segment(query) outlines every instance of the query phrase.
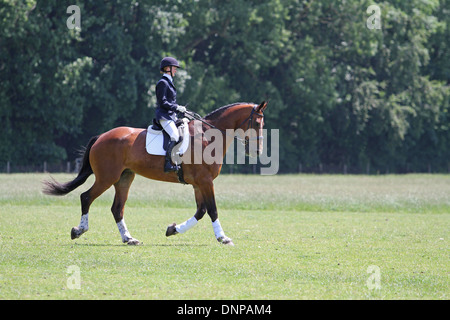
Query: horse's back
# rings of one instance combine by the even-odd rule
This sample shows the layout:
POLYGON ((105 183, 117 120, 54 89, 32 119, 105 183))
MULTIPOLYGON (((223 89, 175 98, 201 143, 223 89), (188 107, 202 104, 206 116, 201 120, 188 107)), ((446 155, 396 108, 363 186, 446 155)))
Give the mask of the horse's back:
POLYGON ((96 144, 100 144, 110 142, 116 143, 117 142, 122 142, 126 143, 126 142, 135 140, 138 135, 142 132, 146 130, 141 128, 123 127, 118 127, 113 129, 112 129, 100 135, 98 140, 96 144))
MULTIPOLYGON (((92 147, 90 153, 90 161, 92 166, 97 167, 96 163, 103 162, 103 158, 106 160, 112 165, 119 167, 123 166, 131 150, 136 143, 137 138, 145 131, 145 129, 128 127, 118 127, 101 134, 92 147)), ((144 149, 144 143, 142 143, 143 147, 144 149)))

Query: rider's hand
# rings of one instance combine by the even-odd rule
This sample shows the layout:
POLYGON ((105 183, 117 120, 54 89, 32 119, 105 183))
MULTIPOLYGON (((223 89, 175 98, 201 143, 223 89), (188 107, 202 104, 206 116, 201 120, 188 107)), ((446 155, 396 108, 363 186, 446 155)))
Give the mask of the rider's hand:
POLYGON ((186 107, 178 105, 176 109, 178 111, 176 112, 185 113, 186 111, 186 107))

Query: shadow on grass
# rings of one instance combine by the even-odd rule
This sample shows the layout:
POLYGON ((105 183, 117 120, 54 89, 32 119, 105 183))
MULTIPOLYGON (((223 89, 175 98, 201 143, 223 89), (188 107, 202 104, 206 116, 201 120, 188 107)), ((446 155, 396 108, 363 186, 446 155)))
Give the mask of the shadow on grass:
POLYGON ((141 244, 137 246, 124 244, 120 244, 100 243, 82 243, 64 244, 60 246, 65 247, 71 247, 75 246, 84 247, 206 247, 209 245, 205 244, 181 243, 167 244, 159 244, 161 243, 154 244, 142 243, 141 244))

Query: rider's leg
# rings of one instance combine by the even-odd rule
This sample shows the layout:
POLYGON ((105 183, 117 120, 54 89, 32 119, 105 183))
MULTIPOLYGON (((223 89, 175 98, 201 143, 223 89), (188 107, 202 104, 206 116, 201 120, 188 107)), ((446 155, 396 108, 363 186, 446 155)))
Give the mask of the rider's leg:
POLYGON ((176 126, 175 121, 171 120, 164 119, 160 119, 160 123, 163 128, 168 134, 171 138, 171 141, 179 142, 178 141, 180 137, 178 130, 178 129, 176 126))
POLYGON ((168 146, 166 153, 165 163, 164 170, 165 172, 178 171, 179 168, 177 164, 174 165, 171 158, 171 154, 174 147, 179 141, 180 140, 180 136, 177 128, 174 121, 172 120, 160 119, 160 123, 163 128, 169 135, 171 139, 168 146))

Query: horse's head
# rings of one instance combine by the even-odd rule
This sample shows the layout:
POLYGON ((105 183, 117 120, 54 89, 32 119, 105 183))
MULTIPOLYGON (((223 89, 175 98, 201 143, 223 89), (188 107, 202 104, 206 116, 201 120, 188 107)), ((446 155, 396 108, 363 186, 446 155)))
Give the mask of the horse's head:
POLYGON ((241 124, 240 127, 244 132, 244 137, 243 142, 245 145, 245 149, 246 155, 252 157, 256 157, 262 154, 263 148, 263 142, 264 110, 266 109, 268 102, 264 101, 258 105, 254 105, 251 109, 250 113, 241 124))

